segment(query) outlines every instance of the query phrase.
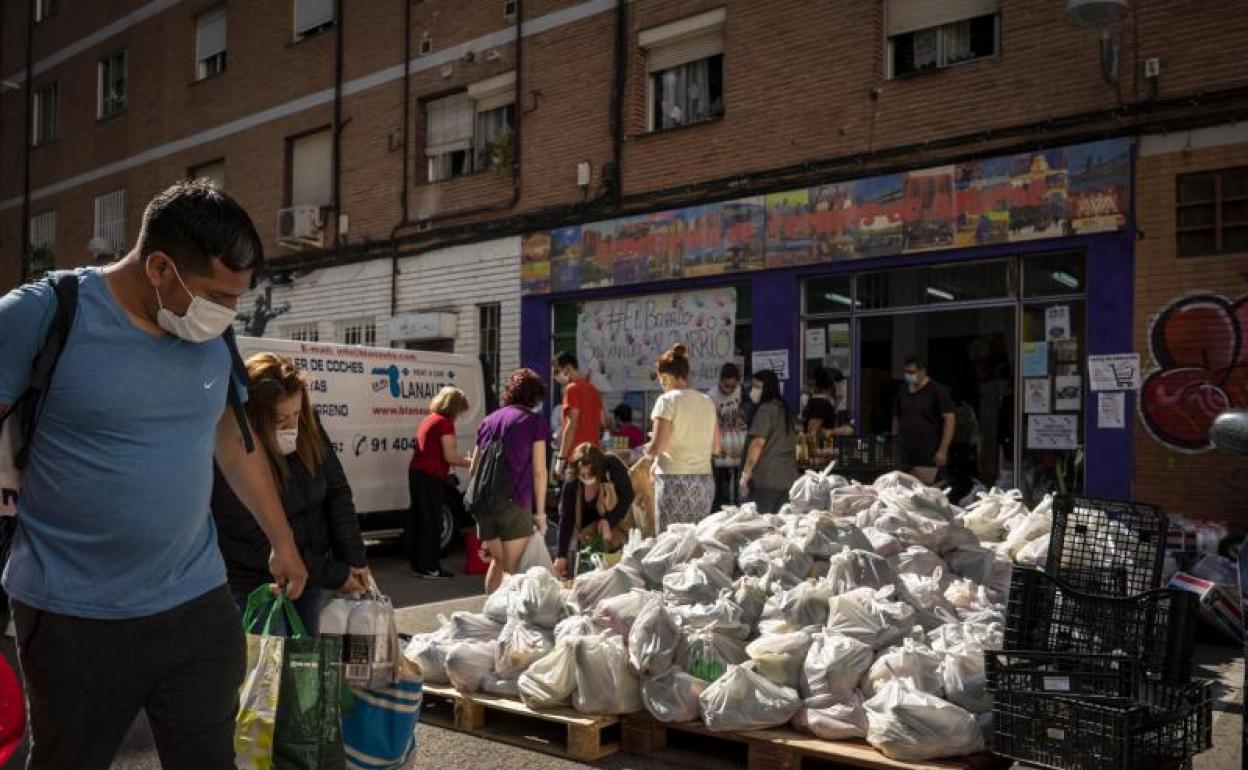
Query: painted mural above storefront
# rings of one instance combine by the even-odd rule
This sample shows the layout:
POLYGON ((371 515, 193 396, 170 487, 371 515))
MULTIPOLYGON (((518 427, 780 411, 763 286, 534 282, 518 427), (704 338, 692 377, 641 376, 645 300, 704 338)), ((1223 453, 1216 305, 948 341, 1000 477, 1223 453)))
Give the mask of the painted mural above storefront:
POLYGON ((522 238, 522 283, 524 294, 543 294, 828 262, 1114 231, 1125 228, 1129 209, 1130 139, 1113 139, 824 185, 532 233, 522 238))

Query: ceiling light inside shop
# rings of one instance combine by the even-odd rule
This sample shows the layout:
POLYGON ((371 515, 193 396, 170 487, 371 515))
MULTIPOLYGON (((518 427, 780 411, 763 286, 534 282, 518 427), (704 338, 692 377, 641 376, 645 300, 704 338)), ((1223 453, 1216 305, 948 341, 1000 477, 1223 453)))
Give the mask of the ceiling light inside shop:
POLYGON ((843 294, 833 292, 831 293, 825 293, 825 299, 840 304, 848 306, 852 305, 853 303, 850 297, 843 294))
POLYGON ((936 298, 947 301, 952 301, 955 299, 955 295, 942 289, 934 287, 927 287, 925 292, 929 295, 936 298))
POLYGON ((1062 284, 1067 287, 1073 289, 1079 288, 1080 283, 1078 278, 1066 271, 1057 270, 1050 273, 1050 277, 1055 281, 1062 284))

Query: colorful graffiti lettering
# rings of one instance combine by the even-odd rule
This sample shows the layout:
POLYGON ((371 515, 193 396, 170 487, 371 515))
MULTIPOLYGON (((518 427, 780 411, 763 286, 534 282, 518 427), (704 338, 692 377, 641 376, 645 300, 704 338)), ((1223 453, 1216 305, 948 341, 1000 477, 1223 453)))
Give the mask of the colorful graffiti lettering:
POLYGON ((1144 381, 1139 401, 1141 420, 1155 440, 1174 450, 1193 453, 1210 450, 1209 430, 1216 415, 1227 409, 1248 407, 1248 294, 1232 302, 1219 294, 1203 293, 1181 297, 1162 309, 1154 318, 1149 335, 1150 350, 1157 367, 1144 381))

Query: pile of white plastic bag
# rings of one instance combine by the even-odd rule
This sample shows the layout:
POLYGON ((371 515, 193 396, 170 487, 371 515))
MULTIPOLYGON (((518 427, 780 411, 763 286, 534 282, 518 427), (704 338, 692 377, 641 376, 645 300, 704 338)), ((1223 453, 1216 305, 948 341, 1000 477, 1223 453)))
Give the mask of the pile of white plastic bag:
POLYGON ((1004 607, 1013 565, 1043 562, 1052 521, 1050 500, 1029 511, 1016 491, 988 490, 965 510, 949 504, 945 494, 901 473, 891 473, 866 486, 825 473, 806 475, 793 486, 794 503, 775 515, 759 515, 751 505, 724 509, 695 525, 674 524, 650 541, 634 533, 617 565, 599 565, 566 586, 541 567, 508 578, 479 614, 456 612, 434 632, 414 637, 407 650, 430 684, 450 683, 462 691, 517 696, 532 708, 570 707, 588 714, 623 714, 644 710, 665 723, 702 720, 711 730, 756 730, 787 725, 827 740, 865 739, 890 758, 916 761, 981 751, 992 704, 985 683, 983 650, 1001 647, 1004 607))

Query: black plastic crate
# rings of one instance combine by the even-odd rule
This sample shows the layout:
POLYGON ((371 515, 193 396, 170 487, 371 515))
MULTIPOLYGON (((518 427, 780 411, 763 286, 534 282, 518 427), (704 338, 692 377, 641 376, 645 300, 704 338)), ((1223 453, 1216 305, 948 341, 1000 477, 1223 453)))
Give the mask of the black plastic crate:
POLYGON ((991 749, 997 754, 1032 765, 1059 770, 1146 770, 1183 767, 1195 755, 1212 746, 1212 685, 1202 682, 1174 685, 1141 680, 1138 698, 1081 698, 1018 692, 997 692, 994 697, 991 749))
POLYGON ((1139 684, 1146 676, 1144 667, 1133 658, 1119 655, 1066 655, 1055 653, 1028 651, 1006 651, 986 650, 985 655, 987 690, 994 693, 1002 692, 1073 697, 1139 698, 1139 684))
POLYGON ((1085 593, 1038 569, 1015 567, 1006 608, 1004 650, 1079 655, 1121 655, 1139 661, 1145 673, 1169 683, 1184 683, 1190 678, 1199 608, 1199 599, 1192 593, 1161 588, 1131 597, 1116 597, 1085 593))
POLYGON ((1081 591, 1116 596, 1131 596, 1160 587, 1164 553, 1169 531, 1169 520, 1158 506, 1137 502, 1096 499, 1060 494, 1054 499, 1052 532, 1045 570, 1081 591))

